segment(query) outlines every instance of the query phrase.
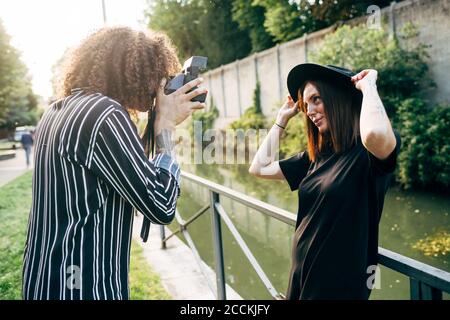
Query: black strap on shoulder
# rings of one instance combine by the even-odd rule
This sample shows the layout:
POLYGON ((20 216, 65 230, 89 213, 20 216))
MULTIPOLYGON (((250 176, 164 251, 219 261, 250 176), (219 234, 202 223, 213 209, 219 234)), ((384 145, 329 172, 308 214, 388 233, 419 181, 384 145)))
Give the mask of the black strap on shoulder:
MULTIPOLYGON (((153 159, 155 146, 154 131, 154 122, 156 113, 155 108, 151 108, 148 113, 148 117, 147 126, 144 132, 143 138, 144 140, 144 149, 148 158, 152 157, 153 159)), ((140 235, 144 243, 147 242, 150 229, 151 222, 148 218, 144 216, 140 235)))

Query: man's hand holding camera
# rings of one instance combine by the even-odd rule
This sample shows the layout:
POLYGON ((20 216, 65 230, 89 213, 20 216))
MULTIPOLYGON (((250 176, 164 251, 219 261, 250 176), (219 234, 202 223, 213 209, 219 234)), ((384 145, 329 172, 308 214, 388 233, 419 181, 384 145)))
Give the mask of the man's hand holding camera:
POLYGON ((203 87, 199 87, 189 92, 193 88, 199 85, 203 82, 203 78, 197 78, 187 83, 174 92, 168 95, 164 94, 164 88, 166 84, 166 79, 162 80, 161 85, 158 91, 156 99, 156 111, 155 126, 156 146, 157 152, 166 152, 172 155, 173 147, 173 143, 171 140, 172 133, 176 126, 182 122, 195 111, 205 108, 205 102, 193 101, 190 100, 199 95, 207 92, 207 89, 203 87))

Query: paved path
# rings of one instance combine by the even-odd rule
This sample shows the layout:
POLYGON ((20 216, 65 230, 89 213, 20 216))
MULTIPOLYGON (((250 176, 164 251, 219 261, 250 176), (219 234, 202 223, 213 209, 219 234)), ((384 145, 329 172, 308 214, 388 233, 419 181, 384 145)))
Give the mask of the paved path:
MULTIPOLYGON (((142 215, 138 215, 135 219, 133 230, 133 238, 140 244, 144 251, 144 256, 154 271, 158 274, 165 289, 175 300, 212 300, 216 299, 207 282, 189 247, 182 242, 179 238, 175 236, 168 240, 166 249, 161 249, 160 228, 158 225, 151 225, 148 241, 144 244, 139 236, 142 223, 142 215)), ((227 299, 232 300, 241 300, 242 298, 231 287, 227 285, 227 299)), ((213 286, 215 287, 215 274, 213 270, 204 263, 202 263, 213 286)), ((166 227, 166 236, 170 231, 166 227)))
MULTIPOLYGON (((14 158, 6 160, 0 160, 0 187, 4 185, 13 180, 27 171, 32 169, 27 169, 26 164, 25 155, 25 151, 21 149, 16 149, 16 155, 14 158)), ((30 168, 33 168, 33 163, 31 163, 30 168)))

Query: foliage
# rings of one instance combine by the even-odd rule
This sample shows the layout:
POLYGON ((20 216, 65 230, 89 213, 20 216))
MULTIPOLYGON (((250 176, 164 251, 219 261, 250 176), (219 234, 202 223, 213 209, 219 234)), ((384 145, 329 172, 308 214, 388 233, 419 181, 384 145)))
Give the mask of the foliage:
POLYGON ((189 127, 189 130, 191 137, 194 137, 194 122, 199 120, 202 124, 202 128, 201 137, 197 136, 197 138, 202 138, 206 130, 212 129, 214 125, 215 120, 219 117, 219 111, 214 103, 212 96, 210 96, 209 110, 205 111, 197 111, 192 114, 192 123, 189 127))
POLYGON ((398 175, 398 179, 401 184, 406 187, 430 187, 436 189, 448 189, 450 185, 450 142, 448 139, 448 128, 450 128, 450 106, 437 106, 430 108, 424 100, 417 98, 410 98, 401 103, 399 108, 400 124, 399 128, 402 139, 402 146, 398 161, 399 170, 398 175))
POLYGON ((133 240, 131 248, 130 269, 130 300, 170 300, 171 296, 167 293, 162 285, 159 277, 153 271, 145 259, 143 254, 143 250, 136 241, 133 240))
POLYGON ((151 29, 163 31, 170 37, 178 49, 180 59, 184 60, 193 55, 202 55, 208 57, 208 68, 213 68, 247 56, 251 50, 251 43, 249 40, 248 32, 240 30, 238 25, 232 18, 232 0, 187 0, 183 1, 175 0, 157 0, 151 2, 151 7, 147 10, 146 15, 148 19, 148 25, 151 29))
POLYGON ((252 46, 252 52, 257 52, 272 47, 274 44, 273 36, 268 33, 264 26, 266 8, 255 3, 255 1, 241 0, 234 0, 232 6, 232 19, 238 23, 240 30, 244 31, 248 31, 252 46))
POLYGON ((230 128, 235 129, 233 130, 241 129, 245 131, 249 129, 262 129, 266 127, 266 120, 263 114, 257 112, 255 107, 251 106, 253 107, 248 108, 240 118, 230 124, 230 128))
POLYGON ((290 120, 286 128, 282 139, 280 143, 280 158, 285 158, 289 156, 293 155, 307 148, 307 132, 305 126, 304 115, 305 114, 301 113, 290 120))
POLYGON ((7 35, 0 19, 0 128, 12 128, 16 126, 27 125, 32 125, 36 123, 38 119, 38 113, 36 112, 37 102, 36 96, 32 93, 31 82, 27 68, 20 59, 20 54, 14 47, 10 45, 10 37, 7 35))
POLYGON ((343 0, 338 1, 332 0, 321 0, 319 1, 300 1, 299 10, 302 13, 300 17, 304 31, 309 33, 329 26, 339 21, 348 20, 363 15, 367 14, 367 8, 372 5, 375 5, 381 8, 390 4, 391 0, 359 0, 361 1, 343 0))
POLYGON ((248 108, 240 118, 230 124, 230 128, 235 130, 240 129, 244 130, 253 129, 261 129, 266 128, 267 125, 265 116, 263 114, 261 109, 260 92, 260 82, 258 81, 255 88, 253 95, 253 99, 252 106, 248 108))
POLYGON ((262 112, 261 97, 260 99, 261 93, 261 86, 259 81, 257 81, 255 89, 253 95, 252 99, 253 105, 255 108, 255 112, 260 114, 264 113, 262 112))
POLYGON ((311 0, 299 1, 285 0, 281 1, 277 0, 254 0, 250 2, 254 6, 260 6, 265 8, 263 25, 267 33, 270 34, 277 43, 285 42, 300 37, 306 33, 310 33, 330 26, 340 21, 349 19, 367 14, 367 8, 371 5, 376 5, 381 8, 390 4, 390 0, 365 0, 356 2, 348 0, 334 1, 336 0, 311 0))
POLYGON ((22 265, 23 253, 26 236, 26 229, 29 211, 31 206, 31 181, 32 177, 31 172, 29 172, 0 188, 0 299, 21 299, 22 293, 21 294, 22 265))
POLYGON ((257 52, 271 47, 275 44, 285 42, 329 26, 339 21, 367 14, 368 5, 377 5, 382 8, 391 2, 387 0, 368 0, 355 2, 347 0, 338 1, 332 0, 309 1, 289 0, 156 0, 151 2, 146 13, 148 25, 151 29, 164 31, 173 41, 179 51, 180 59, 184 60, 193 55, 203 55, 209 57, 209 68, 213 68, 247 56, 251 52, 257 52))
POLYGON ((301 26, 301 21, 299 18, 299 10, 297 4, 291 1, 265 0, 254 0, 254 3, 266 8, 264 26, 268 33, 275 39, 277 43, 288 41, 301 36, 303 33, 301 26))

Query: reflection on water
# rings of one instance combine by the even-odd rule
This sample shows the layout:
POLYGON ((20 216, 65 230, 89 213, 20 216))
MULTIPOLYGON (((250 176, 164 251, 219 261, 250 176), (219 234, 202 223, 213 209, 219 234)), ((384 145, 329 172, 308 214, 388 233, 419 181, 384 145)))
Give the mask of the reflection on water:
MULTIPOLYGON (((438 195, 415 192, 407 192, 392 187, 388 192, 380 226, 380 246, 444 270, 450 271, 449 255, 450 239, 450 200, 438 195)), ((291 244, 294 228, 223 197, 220 201, 248 246, 277 290, 282 293, 286 291, 291 258, 290 259, 291 244)), ((268 181, 252 177, 247 173, 248 167, 244 165, 217 166, 213 165, 184 165, 183 169, 235 190, 295 213, 297 209, 298 201, 297 194, 290 191, 285 181, 268 181)), ((243 297, 249 299, 270 299, 270 296, 226 226, 222 223, 226 281, 243 297)), ((381 289, 373 291, 371 299, 409 299, 409 278, 381 266, 381 289)), ((184 178, 182 185, 182 193, 177 207, 183 218, 187 219, 203 206, 209 203, 209 194, 207 190, 184 178)), ((203 260, 214 268, 214 261, 210 215, 206 213, 194 223, 189 226, 189 231, 203 260)))

